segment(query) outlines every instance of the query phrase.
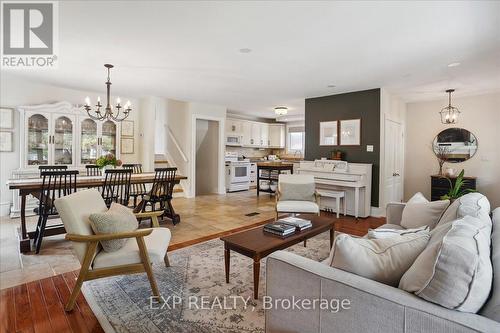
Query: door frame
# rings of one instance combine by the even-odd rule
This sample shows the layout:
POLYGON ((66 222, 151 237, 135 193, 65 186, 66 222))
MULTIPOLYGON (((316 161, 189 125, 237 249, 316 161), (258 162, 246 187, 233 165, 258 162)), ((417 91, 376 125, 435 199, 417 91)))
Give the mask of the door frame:
POLYGON ((191 142, 190 179, 190 186, 189 197, 196 197, 196 120, 203 120, 218 122, 218 135, 219 139, 217 156, 218 174, 217 187, 218 189, 217 194, 226 194, 225 183, 225 165, 224 161, 225 143, 225 117, 218 117, 200 114, 193 114, 191 120, 192 125, 191 142))

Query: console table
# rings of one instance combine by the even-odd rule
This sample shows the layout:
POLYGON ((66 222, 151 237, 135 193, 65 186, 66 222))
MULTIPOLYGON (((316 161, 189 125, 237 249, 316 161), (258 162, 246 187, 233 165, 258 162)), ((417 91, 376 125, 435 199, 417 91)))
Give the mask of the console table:
MULTIPOLYGON (((455 185, 456 179, 458 177, 454 176, 450 177, 437 175, 431 175, 431 200, 433 201, 440 200, 441 196, 447 194, 450 188, 450 184, 448 179, 450 179, 453 187, 455 185)), ((467 189, 476 190, 476 177, 464 177, 465 183, 462 189, 467 189)))

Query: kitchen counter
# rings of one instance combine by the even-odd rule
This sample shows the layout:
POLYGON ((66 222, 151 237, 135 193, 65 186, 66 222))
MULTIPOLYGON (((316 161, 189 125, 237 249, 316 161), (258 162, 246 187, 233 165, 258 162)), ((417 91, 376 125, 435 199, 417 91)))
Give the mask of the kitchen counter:
POLYGON ((257 166, 260 167, 288 167, 292 166, 293 168, 293 164, 292 162, 278 161, 259 161, 261 162, 257 162, 257 166))
POLYGON ((258 197, 260 192, 266 192, 271 194, 275 194, 275 189, 277 185, 278 180, 281 173, 289 173, 293 174, 293 163, 288 162, 276 161, 263 161, 257 163, 257 195, 258 197), (263 188, 261 188, 261 180, 269 183, 263 188), (270 187, 273 183, 274 188, 270 187))

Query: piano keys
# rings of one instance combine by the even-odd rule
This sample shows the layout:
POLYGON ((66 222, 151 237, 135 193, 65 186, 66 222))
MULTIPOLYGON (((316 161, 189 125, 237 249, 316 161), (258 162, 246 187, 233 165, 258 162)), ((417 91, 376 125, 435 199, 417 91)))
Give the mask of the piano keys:
MULTIPOLYGON (((346 195, 347 211, 348 214, 356 217, 366 217, 370 216, 371 204, 372 168, 372 164, 358 163, 349 163, 345 161, 329 160, 317 160, 313 161, 301 161, 298 173, 314 175, 317 189, 340 191, 344 191, 346 195)), ((335 206, 332 199, 325 197, 321 197, 320 201, 321 209, 326 207, 331 208, 335 206)))

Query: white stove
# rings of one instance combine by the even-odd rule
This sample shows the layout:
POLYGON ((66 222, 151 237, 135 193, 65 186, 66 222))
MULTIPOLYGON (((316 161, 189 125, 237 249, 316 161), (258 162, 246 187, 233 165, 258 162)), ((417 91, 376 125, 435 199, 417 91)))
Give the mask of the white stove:
POLYGON ((249 170, 250 168, 250 159, 238 159, 238 153, 234 152, 226 152, 225 156, 226 174, 226 191, 229 192, 242 191, 249 190, 250 182, 249 170))

